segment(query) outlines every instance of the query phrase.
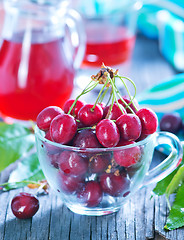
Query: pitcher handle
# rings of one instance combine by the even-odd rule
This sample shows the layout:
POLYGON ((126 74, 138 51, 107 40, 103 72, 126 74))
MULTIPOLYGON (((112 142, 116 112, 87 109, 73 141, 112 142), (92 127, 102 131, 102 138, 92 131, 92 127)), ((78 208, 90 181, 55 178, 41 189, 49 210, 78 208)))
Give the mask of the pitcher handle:
POLYGON ((148 171, 143 182, 141 186, 142 187, 146 186, 152 183, 156 183, 156 182, 160 181, 170 174, 180 163, 182 159, 183 151, 181 143, 179 139, 174 134, 166 132, 160 132, 156 133, 156 144, 155 148, 162 145, 162 151, 167 154, 169 151, 170 153, 169 154, 162 162, 152 169, 148 171))
POLYGON ((83 59, 85 53, 86 43, 86 34, 84 28, 83 21, 79 13, 73 9, 69 9, 67 15, 66 20, 66 24, 70 32, 70 37, 71 43, 74 48, 73 61, 75 62, 73 63, 74 69, 78 69, 80 66, 83 59))

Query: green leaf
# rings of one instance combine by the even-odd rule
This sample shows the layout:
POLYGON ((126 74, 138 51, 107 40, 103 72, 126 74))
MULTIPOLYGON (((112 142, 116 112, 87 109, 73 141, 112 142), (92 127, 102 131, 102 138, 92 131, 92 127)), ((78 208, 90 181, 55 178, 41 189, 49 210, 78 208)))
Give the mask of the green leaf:
POLYGON ((17 167, 10 175, 8 183, 4 188, 4 190, 8 190, 25 186, 30 182, 37 182, 45 179, 45 177, 41 169, 37 155, 35 152, 34 152, 29 155, 22 158, 20 162, 18 163, 17 167))
POLYGON ((34 136, 31 132, 31 130, 19 124, 7 124, 3 122, 0 122, 0 172, 3 170, 12 163, 14 162, 21 157, 27 152, 35 145, 35 141, 34 136))
POLYGON ((179 185, 183 183, 184 179, 184 165, 182 165, 178 170, 176 173, 173 177, 170 183, 167 188, 165 193, 168 198, 169 196, 169 195, 173 193, 178 189, 179 185))
MULTIPOLYGON (((167 193, 167 196, 172 193, 174 193, 180 183, 183 179, 182 177, 182 173, 184 170, 184 169, 181 169, 179 172, 180 167, 184 165, 181 164, 184 164, 184 155, 182 161, 180 164, 174 171, 165 178, 159 182, 158 182, 156 186, 153 190, 154 193, 159 196, 167 193), (176 177, 175 176, 176 173, 178 173, 176 177)), ((183 144, 183 148, 184 150, 184 146, 183 144)))
POLYGON ((174 170, 174 171, 165 178, 159 182, 158 182, 156 186, 153 190, 153 191, 155 194, 160 196, 166 193, 166 190, 169 184, 173 178, 177 171, 177 169, 174 170))
POLYGON ((173 204, 168 217, 167 220, 166 224, 164 228, 168 230, 171 230, 184 226, 184 185, 180 185, 182 186, 178 189, 175 200, 173 204))

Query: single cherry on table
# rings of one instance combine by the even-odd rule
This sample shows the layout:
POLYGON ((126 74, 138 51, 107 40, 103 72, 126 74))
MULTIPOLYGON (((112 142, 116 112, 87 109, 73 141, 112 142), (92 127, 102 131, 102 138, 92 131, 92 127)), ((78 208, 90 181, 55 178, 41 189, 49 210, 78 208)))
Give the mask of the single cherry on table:
POLYGON ((13 197, 11 204, 11 208, 13 213, 17 218, 22 219, 27 219, 32 217, 35 215, 39 208, 39 201, 37 197, 29 193, 22 192, 13 197))

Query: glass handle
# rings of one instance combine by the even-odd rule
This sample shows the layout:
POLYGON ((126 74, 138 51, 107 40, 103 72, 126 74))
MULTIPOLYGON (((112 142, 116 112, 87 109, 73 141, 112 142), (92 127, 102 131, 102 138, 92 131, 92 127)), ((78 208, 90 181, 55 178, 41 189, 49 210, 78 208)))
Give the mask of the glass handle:
POLYGON ((149 171, 148 172, 145 177, 142 187, 149 185, 147 184, 155 183, 161 180, 170 174, 180 163, 182 159, 183 151, 182 146, 180 141, 174 134, 166 132, 158 132, 156 136, 156 146, 154 147, 160 147, 161 151, 165 153, 169 153, 168 157, 165 159, 158 165, 149 171))
POLYGON ((68 28, 70 33, 70 37, 71 43, 74 48, 74 52, 73 56, 74 60, 74 68, 77 69, 79 68, 83 59, 85 53, 86 41, 86 34, 84 28, 83 21, 79 13, 76 11, 72 9, 69 9, 66 20, 66 24, 68 28))

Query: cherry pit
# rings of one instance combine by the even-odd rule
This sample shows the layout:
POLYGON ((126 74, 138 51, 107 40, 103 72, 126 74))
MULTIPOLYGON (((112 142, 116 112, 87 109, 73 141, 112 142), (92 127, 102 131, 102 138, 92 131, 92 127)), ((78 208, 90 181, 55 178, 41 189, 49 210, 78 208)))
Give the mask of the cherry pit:
POLYGON ((55 169, 58 186, 58 192, 74 197, 79 204, 92 208, 98 207, 106 196, 111 196, 112 198, 125 197, 131 193, 131 178, 129 169, 138 168, 142 160, 143 150, 140 145, 135 145, 136 142, 142 141, 157 130, 158 122, 155 112, 148 108, 140 108, 136 98, 136 87, 133 81, 127 77, 123 77, 118 74, 118 70, 114 70, 108 67, 103 64, 99 72, 95 75, 91 76, 91 81, 81 93, 74 99, 70 99, 65 102, 62 109, 58 106, 50 106, 44 109, 38 114, 36 124, 43 134, 45 140, 43 146, 47 151, 50 166, 55 169), (83 95, 87 94, 101 83, 101 88, 95 102, 91 103, 86 103, 80 99, 83 95), (126 95, 122 96, 117 88, 116 83, 116 78, 120 79, 124 87, 128 91, 126 95), (126 82, 127 80, 133 85, 135 92, 133 96, 129 92, 126 82), (55 147, 55 143, 66 147, 61 151, 57 151, 57 147, 55 147), (100 151, 100 149, 107 149, 107 151, 100 151))

